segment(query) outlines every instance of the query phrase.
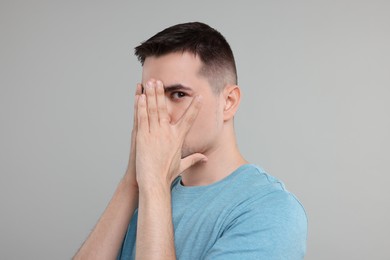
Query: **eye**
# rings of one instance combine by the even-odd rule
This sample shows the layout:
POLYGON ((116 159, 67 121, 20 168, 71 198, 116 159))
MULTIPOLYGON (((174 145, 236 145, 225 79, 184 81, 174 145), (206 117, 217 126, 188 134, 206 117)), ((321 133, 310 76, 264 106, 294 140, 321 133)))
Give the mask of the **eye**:
POLYGON ((171 94, 171 98, 174 99, 181 99, 185 97, 186 95, 187 97, 187 94, 183 92, 177 91, 176 92, 172 92, 171 94))

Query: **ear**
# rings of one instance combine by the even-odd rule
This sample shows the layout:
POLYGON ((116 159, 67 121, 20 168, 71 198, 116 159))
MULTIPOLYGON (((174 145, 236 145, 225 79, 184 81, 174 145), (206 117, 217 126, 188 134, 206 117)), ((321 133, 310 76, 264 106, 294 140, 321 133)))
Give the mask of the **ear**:
POLYGON ((239 86, 235 85, 229 85, 224 88, 223 93, 225 108, 224 106, 223 117, 224 121, 227 121, 233 118, 239 106, 241 97, 241 92, 239 86))

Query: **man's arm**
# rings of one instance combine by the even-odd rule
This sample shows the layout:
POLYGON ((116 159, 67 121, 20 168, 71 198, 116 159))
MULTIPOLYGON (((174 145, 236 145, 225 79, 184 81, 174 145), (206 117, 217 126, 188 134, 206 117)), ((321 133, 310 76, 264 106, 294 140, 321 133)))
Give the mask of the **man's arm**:
MULTIPOLYGON (((136 146, 135 142, 137 131, 137 102, 135 102, 134 109, 134 119, 131 143, 130 156, 128 166, 126 173, 119 184, 110 202, 93 230, 76 254, 72 259, 116 259, 132 215, 138 204, 138 186, 136 180, 136 171, 135 167, 136 153, 135 155, 136 146)), ((136 90, 136 101, 141 92, 141 85, 138 84, 136 90)))
POLYGON ((142 190, 140 193, 138 213, 137 233, 136 252, 136 259, 176 259, 174 243, 174 235, 171 208, 171 199, 170 188, 162 186, 160 187, 152 187, 149 189, 142 190))
POLYGON ((174 234, 172 220, 171 197, 171 192, 170 187, 173 180, 182 172, 196 163, 203 160, 208 160, 203 154, 193 154, 181 160, 181 151, 183 142, 186 135, 197 115, 200 107, 200 102, 199 98, 195 98, 182 117, 175 125, 170 124, 170 120, 166 108, 164 90, 162 82, 153 80, 148 82, 145 89, 146 95, 141 95, 138 100, 138 126, 136 143, 137 143, 136 151, 137 155, 136 162, 137 181, 139 188, 139 199, 137 233, 136 248, 136 259, 142 260, 145 259, 176 259, 174 243, 174 234))
POLYGON ((138 203, 138 191, 131 187, 128 180, 128 174, 126 174, 117 188, 113 197, 92 232, 74 257, 73 259, 116 259, 131 217, 138 203))

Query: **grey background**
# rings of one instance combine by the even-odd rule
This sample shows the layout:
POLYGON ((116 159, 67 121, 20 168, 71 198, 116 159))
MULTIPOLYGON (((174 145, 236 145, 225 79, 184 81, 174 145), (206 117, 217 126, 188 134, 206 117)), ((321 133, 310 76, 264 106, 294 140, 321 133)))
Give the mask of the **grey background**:
POLYGON ((232 3, 225 1, 164 1, 154 3, 143 1, 21 1, 1 0, 0 5, 0 121, 0 259, 69 259, 85 239, 109 201, 118 182, 126 169, 129 150, 134 86, 140 79, 141 68, 133 54, 133 47, 163 28, 180 22, 201 21, 208 23, 224 34, 235 52, 243 98, 236 120, 237 135, 242 152, 251 162, 259 164, 271 174, 283 180, 289 190, 296 194, 303 203, 309 216, 309 234, 307 259, 389 259, 390 203, 389 179, 390 125, 390 1, 240 1, 232 3))

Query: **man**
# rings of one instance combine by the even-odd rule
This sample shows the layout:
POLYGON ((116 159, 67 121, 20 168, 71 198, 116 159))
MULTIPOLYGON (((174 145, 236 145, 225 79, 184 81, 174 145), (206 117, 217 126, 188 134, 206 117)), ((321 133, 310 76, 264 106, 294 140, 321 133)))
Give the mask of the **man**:
POLYGON ((131 150, 128 168, 113 197, 91 234, 73 259, 277 259, 303 259, 306 250, 307 220, 303 207, 295 197, 285 189, 280 181, 264 172, 261 168, 246 161, 240 153, 236 143, 233 120, 239 105, 241 93, 238 86, 234 57, 229 45, 221 34, 206 24, 198 22, 175 25, 160 32, 137 47, 135 52, 143 66, 142 83, 137 85, 131 150))

